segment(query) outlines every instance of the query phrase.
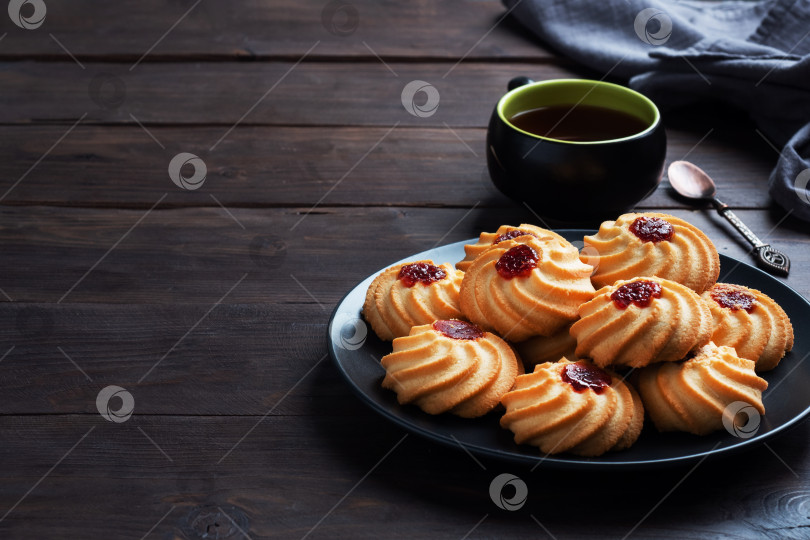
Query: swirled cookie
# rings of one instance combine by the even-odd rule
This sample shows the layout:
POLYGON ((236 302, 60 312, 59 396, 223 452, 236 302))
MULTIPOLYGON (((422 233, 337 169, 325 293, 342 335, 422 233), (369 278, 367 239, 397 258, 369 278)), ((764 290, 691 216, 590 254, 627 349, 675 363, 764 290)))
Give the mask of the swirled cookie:
POLYGON ((604 221, 596 235, 584 237, 583 261, 596 267, 592 279, 597 288, 610 285, 617 281, 643 276, 659 277, 678 282, 701 294, 716 282, 719 274, 719 256, 715 247, 705 234, 696 227, 677 217, 660 213, 627 213, 612 221, 604 221))
POLYGON ((555 362, 563 357, 574 362, 577 358, 575 351, 577 343, 575 338, 569 333, 570 325, 568 325, 559 330, 554 334, 550 336, 536 336, 528 339, 515 345, 520 357, 526 365, 534 365, 547 362, 555 362))
POLYGON ((644 411, 642 403, 635 391, 614 373, 601 369, 586 360, 573 362, 561 358, 560 362, 539 364, 532 373, 518 376, 513 389, 504 395, 501 401, 507 410, 499 423, 514 433, 516 443, 536 446, 546 454, 568 452, 583 456, 598 456, 610 450, 619 450, 631 446, 639 436, 643 425, 644 411))
POLYGON ((555 242, 548 242, 529 236, 521 236, 492 246, 473 261, 463 278, 460 291, 460 305, 462 312, 471 321, 487 329, 493 329, 506 339, 518 342, 535 335, 551 335, 576 318, 579 305, 591 299, 595 292, 589 278, 593 268, 580 261, 576 247, 555 242))
POLYGON ((464 246, 466 256, 463 260, 456 263, 456 269, 466 272, 473 260, 492 246, 504 241, 509 240, 523 236, 531 236, 543 240, 554 240, 563 244, 568 244, 567 240, 555 232, 530 224, 522 224, 517 227, 506 225, 501 225, 495 233, 483 232, 480 235, 478 241, 474 244, 469 244, 464 246))
POLYGON ((663 363, 646 367, 637 373, 637 385, 645 407, 658 431, 683 431, 699 435, 703 435, 724 427, 724 418, 732 426, 739 408, 752 407, 760 414, 765 414, 761 393, 769 386, 767 382, 755 374, 753 361, 737 357, 733 348, 709 343, 698 351, 696 356, 683 362, 663 363))
POLYGON ((762 292, 739 285, 719 283, 701 295, 709 306, 713 317, 713 328, 712 341, 718 345, 726 345, 734 348, 740 357, 755 361, 757 371, 765 371, 775 368, 787 351, 792 350, 794 337, 793 328, 785 311, 773 300, 762 292))
POLYGON ((591 358, 597 366, 619 365, 641 367, 656 362, 676 361, 682 359, 688 352, 708 343, 712 330, 712 318, 708 305, 692 290, 678 283, 660 278, 645 277, 616 283, 598 290, 593 300, 582 305, 579 309, 580 320, 573 324, 570 331, 577 341, 576 354, 580 357, 591 358))
POLYGON ((387 269, 375 278, 368 288, 363 308, 364 316, 380 339, 389 341, 397 337, 408 335, 411 327, 426 324, 439 319, 463 318, 459 308, 458 296, 463 273, 454 269, 450 264, 434 265, 433 261, 427 260, 395 265, 387 269))
POLYGON ((386 371, 382 386, 396 392, 400 404, 413 403, 429 414, 451 413, 468 418, 482 416, 497 406, 501 398, 512 386, 517 375, 523 372, 522 364, 508 344, 496 335, 484 331, 475 325, 464 321, 452 320, 439 320, 431 324, 413 327, 408 336, 396 338, 393 342, 393 352, 382 358, 381 362, 386 371))

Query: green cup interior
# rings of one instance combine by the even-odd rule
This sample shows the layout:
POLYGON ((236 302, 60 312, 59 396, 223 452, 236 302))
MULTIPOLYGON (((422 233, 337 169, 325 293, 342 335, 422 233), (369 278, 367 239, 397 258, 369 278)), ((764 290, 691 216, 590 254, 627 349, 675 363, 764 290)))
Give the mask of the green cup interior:
POLYGON ((636 138, 653 130, 660 121, 660 114, 654 103, 642 94, 620 85, 599 81, 580 79, 560 79, 532 83, 516 88, 502 97, 497 106, 497 111, 501 119, 512 128, 531 137, 569 144, 602 144, 606 142, 616 142, 636 138), (575 106, 581 104, 602 107, 627 113, 639 119, 649 127, 634 135, 618 139, 594 141, 569 141, 544 137, 521 129, 512 124, 509 119, 517 113, 548 106, 563 105, 575 106))

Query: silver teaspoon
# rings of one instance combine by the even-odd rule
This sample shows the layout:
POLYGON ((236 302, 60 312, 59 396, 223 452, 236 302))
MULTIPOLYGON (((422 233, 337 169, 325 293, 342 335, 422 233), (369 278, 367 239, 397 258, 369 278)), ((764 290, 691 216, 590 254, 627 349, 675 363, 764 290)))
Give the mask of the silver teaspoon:
POLYGON ((757 258, 757 265, 764 270, 776 275, 787 276, 790 268, 790 260, 786 255, 761 241, 734 213, 728 206, 716 197, 716 187, 713 181, 702 169, 687 161, 676 161, 671 163, 668 169, 669 182, 676 191, 685 198, 697 200, 710 200, 717 212, 737 229, 746 239, 752 245, 757 258))

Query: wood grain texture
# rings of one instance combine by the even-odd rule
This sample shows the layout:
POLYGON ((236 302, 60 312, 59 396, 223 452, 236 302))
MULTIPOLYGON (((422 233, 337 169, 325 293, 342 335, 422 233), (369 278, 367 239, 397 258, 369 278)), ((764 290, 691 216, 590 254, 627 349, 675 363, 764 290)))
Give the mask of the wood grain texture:
MULTIPOLYGON (((209 146, 238 121, 243 125, 305 125, 328 126, 360 125, 434 127, 454 126, 485 127, 495 103, 506 92, 508 80, 518 75, 530 75, 538 80, 585 75, 603 75, 553 64, 517 63, 481 63, 465 60, 456 67, 443 63, 383 63, 375 59, 369 62, 353 64, 317 62, 218 63, 206 62, 177 62, 142 65, 132 71, 122 63, 87 63, 84 70, 72 63, 4 62, 0 66, 4 79, 2 103, 15 105, 0 108, 0 123, 72 123, 86 113, 84 122, 123 123, 136 126, 136 120, 145 124, 220 124, 224 127, 209 146), (432 115, 422 118, 408 113, 401 102, 405 85, 414 80, 421 80, 433 85, 439 93, 439 106, 432 115)), ((427 96, 421 92, 414 97, 417 104, 423 104, 427 96)))
POLYGON ((335 400, 330 413, 349 417, 357 414, 359 402, 351 399, 349 389, 333 369, 327 369, 326 346, 326 325, 329 314, 315 304, 279 302, 268 295, 267 303, 207 305, 55 304, 0 303, 0 317, 10 323, 0 334, 3 375, 0 381, 0 415, 27 414, 97 414, 95 398, 103 387, 114 384, 128 389, 136 399, 138 414, 179 415, 263 415, 272 409, 274 415, 313 415, 307 404, 311 399, 335 400))
POLYGON ((247 517, 245 532, 252 538, 300 538, 312 530, 311 538, 379 538, 383 530, 386 538, 462 537, 480 522, 471 536, 491 538, 549 538, 543 527, 557 538, 582 538, 583 488, 587 486, 589 500, 600 501, 587 515, 598 518, 599 538, 621 538, 638 524, 631 537, 676 539, 727 538, 802 539, 810 521, 807 514, 807 439, 810 429, 806 423, 768 444, 777 456, 764 446, 736 456, 702 462, 657 508, 653 507, 689 473, 690 467, 600 474, 596 480, 590 473, 553 471, 542 466, 534 471, 480 458, 480 466, 460 450, 440 447, 411 435, 395 447, 404 433, 369 411, 359 408, 354 422, 346 422, 326 412, 333 400, 314 397, 309 403, 313 416, 268 416, 224 460, 220 460, 257 421, 256 417, 166 417, 135 414, 126 424, 107 423, 98 416, 0 417, 2 477, 0 481, 0 508, 11 508, 83 435, 88 435, 0 524, 0 533, 9 538, 141 538, 166 515, 147 538, 199 538, 188 533, 190 514, 199 506, 219 507, 231 515, 247 517), (516 513, 499 510, 489 498, 488 485, 501 472, 516 474, 526 482, 529 493, 526 505, 516 513))
MULTIPOLYGON (((399 127, 389 132, 389 128, 334 127, 325 130, 300 127, 241 127, 233 131, 214 151, 209 149, 228 128, 204 127, 148 127, 150 133, 166 148, 162 148, 140 127, 78 126, 41 161, 43 154, 66 132, 63 126, 0 126, 0 159, 5 163, 0 185, 4 205, 35 204, 149 209, 163 193, 170 193, 162 207, 189 206, 267 207, 293 206, 391 206, 510 207, 514 204, 495 189, 486 170, 485 129, 399 127), (166 172, 170 159, 179 152, 193 152, 205 161, 208 173, 204 186, 195 192, 181 192, 171 182, 166 172)), ((668 130, 668 162, 687 157, 708 172, 717 181, 720 197, 734 208, 768 208, 767 178, 777 156, 752 129, 719 126, 710 132, 678 128, 668 130)), ((692 205, 675 197, 665 183, 639 206, 646 208, 686 208, 692 205)), ((616 179, 618 190, 622 179, 616 179)))
POLYGON ((134 62, 148 52, 147 60, 186 58, 216 58, 224 60, 253 60, 299 57, 320 41, 312 55, 340 59, 365 59, 377 55, 390 58, 402 57, 454 61, 459 58, 519 58, 546 59, 553 57, 510 18, 499 23, 507 11, 498 0, 448 0, 441 2, 418 0, 403 2, 360 0, 333 2, 326 0, 296 0, 205 2, 186 0, 163 2, 156 0, 100 3, 89 0, 75 0, 69 3, 47 3, 47 17, 40 32, 27 31, 17 27, 5 16, 0 24, 0 31, 9 33, 0 54, 4 58, 71 59, 48 34, 53 34, 76 57, 82 60, 103 58, 134 62))
MULTIPOLYGON (((4 264, 0 268, 0 287, 15 301, 83 303, 186 303, 212 305, 247 275, 223 300, 227 303, 320 303, 327 312, 352 286, 373 272, 426 249, 477 236, 483 230, 495 230, 503 223, 538 222, 528 209, 516 206, 497 209, 385 208, 315 208, 311 208, 230 209, 231 217, 222 208, 156 209, 152 211, 39 207, 0 207, 0 217, 5 225, 0 230, 4 264)), ((760 211, 741 211, 737 214, 761 237, 790 256, 797 270, 809 265, 810 249, 802 226, 789 219, 775 227, 784 214, 770 215, 760 211)), ((723 253, 749 262, 747 244, 721 217, 708 211, 672 211, 703 229, 723 253)), ((807 273, 795 270, 785 282, 806 296, 810 290, 807 273)))

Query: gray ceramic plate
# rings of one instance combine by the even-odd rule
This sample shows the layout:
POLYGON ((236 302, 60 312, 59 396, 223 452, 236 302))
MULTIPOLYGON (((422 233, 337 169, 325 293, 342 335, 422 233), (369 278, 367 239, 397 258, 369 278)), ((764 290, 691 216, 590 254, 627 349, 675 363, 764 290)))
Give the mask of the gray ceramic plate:
MULTIPOLYGON (((381 387, 384 370, 379 363, 380 358, 391 351, 391 343, 380 341, 360 318, 366 290, 376 273, 353 288, 336 307, 328 327, 328 346, 332 360, 353 391, 371 408, 404 429, 432 440, 458 449, 460 443, 473 453, 534 466, 543 457, 536 448, 514 444, 511 433, 499 427, 497 412, 472 420, 449 415, 431 416, 412 406, 402 406, 397 403, 395 394, 381 387)), ((638 467, 682 463, 709 455, 722 454, 751 447, 762 442, 802 420, 810 411, 810 362, 803 361, 810 352, 810 341, 797 332, 793 351, 788 353, 777 368, 763 375, 770 385, 762 397, 767 412, 754 436, 739 439, 723 430, 704 437, 676 433, 660 434, 647 424, 635 445, 624 451, 606 454, 597 458, 584 458, 562 454, 543 458, 543 467, 609 468, 638 467)), ((720 254, 721 277, 724 281, 748 286, 760 290, 770 296, 782 306, 796 326, 801 322, 810 321, 810 303, 799 294, 773 277, 749 265, 720 254)), ((463 245, 477 241, 472 239, 414 254, 405 260, 431 259, 438 263, 447 262, 455 263, 464 257, 463 245)), ((581 240, 583 236, 596 232, 585 230, 558 230, 570 241, 581 240)))

